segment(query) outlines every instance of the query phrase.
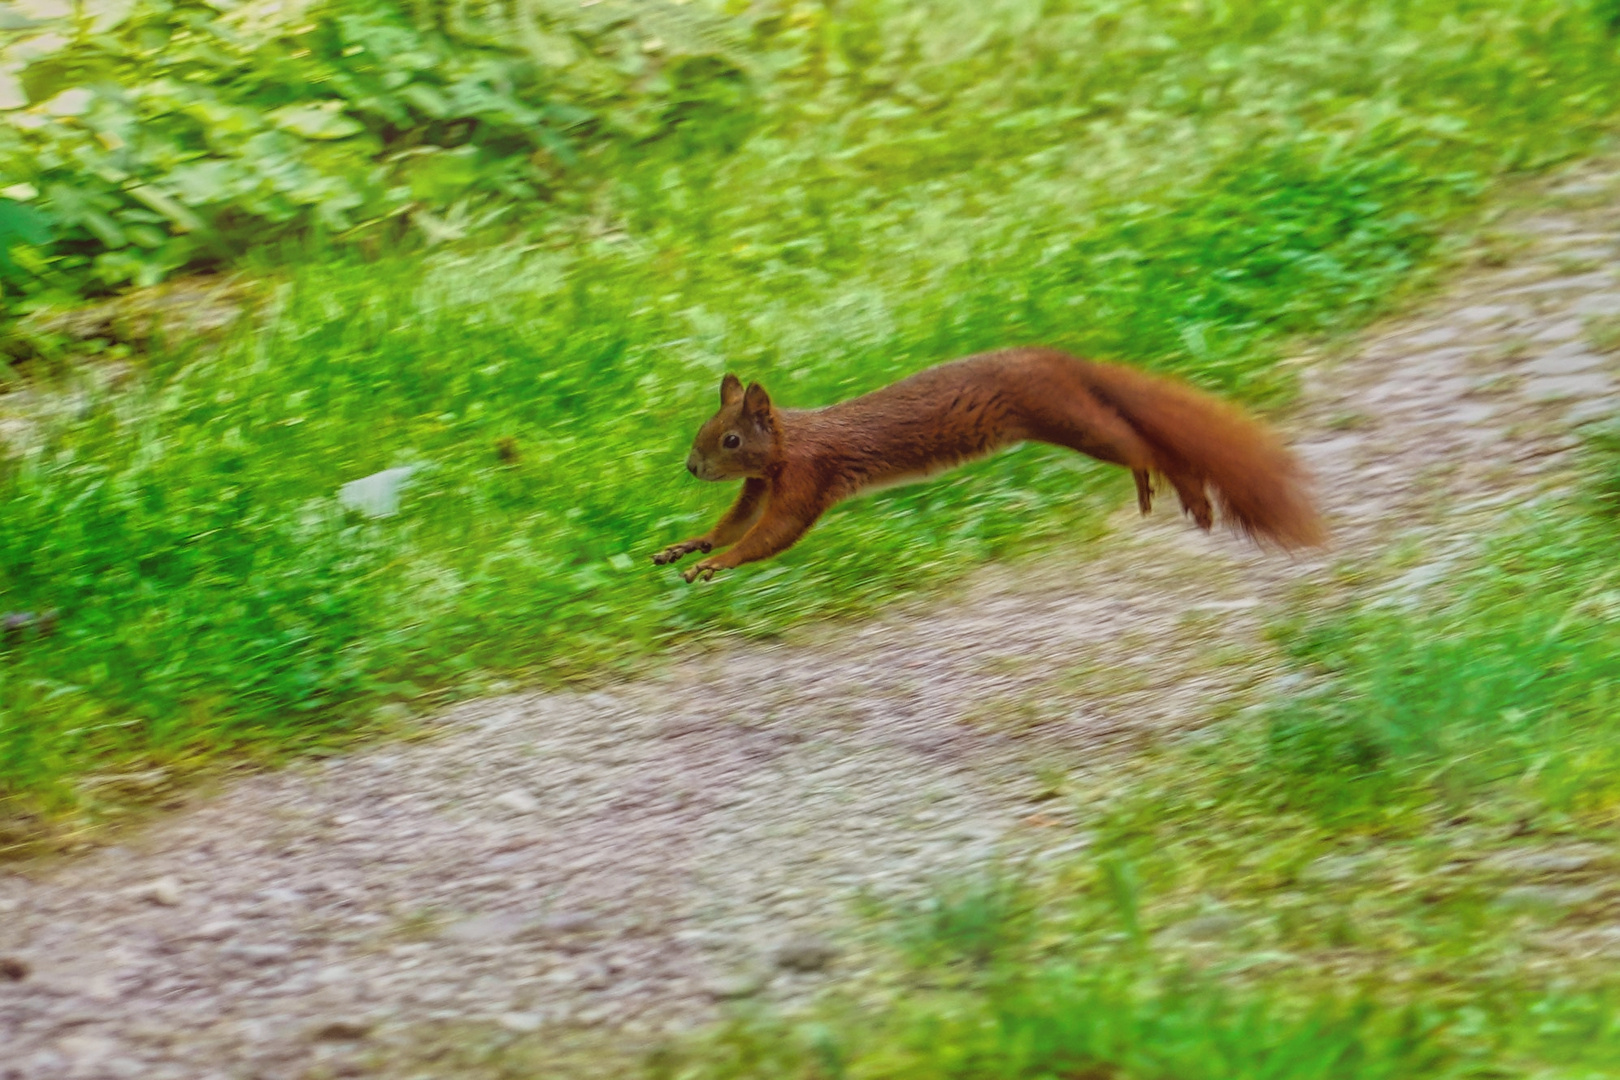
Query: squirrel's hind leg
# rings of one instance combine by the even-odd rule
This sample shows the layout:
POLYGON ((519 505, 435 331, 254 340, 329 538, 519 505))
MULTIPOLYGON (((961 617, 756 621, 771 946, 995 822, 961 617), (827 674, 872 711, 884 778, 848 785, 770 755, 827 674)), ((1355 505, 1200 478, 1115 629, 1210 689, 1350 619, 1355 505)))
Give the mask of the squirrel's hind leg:
POLYGON ((1103 403, 1083 387, 1077 385, 1035 399, 1026 406, 1026 419, 1031 437, 1041 441, 1065 447, 1107 463, 1130 469, 1134 479, 1139 510, 1145 517, 1151 510, 1154 489, 1151 473, 1160 466, 1148 442, 1114 409, 1103 403))
POLYGON ((1149 471, 1145 469, 1132 469, 1135 483, 1140 514, 1147 516, 1151 511, 1154 489, 1149 471))

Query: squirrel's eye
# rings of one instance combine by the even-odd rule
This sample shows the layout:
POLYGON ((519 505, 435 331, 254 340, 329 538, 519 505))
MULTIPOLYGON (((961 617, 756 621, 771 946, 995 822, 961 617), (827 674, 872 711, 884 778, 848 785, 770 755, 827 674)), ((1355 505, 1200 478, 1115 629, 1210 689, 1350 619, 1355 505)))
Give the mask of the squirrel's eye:
POLYGON ((734 449, 740 446, 741 441, 740 436, 734 433, 729 433, 723 437, 722 442, 723 447, 729 449, 734 449))

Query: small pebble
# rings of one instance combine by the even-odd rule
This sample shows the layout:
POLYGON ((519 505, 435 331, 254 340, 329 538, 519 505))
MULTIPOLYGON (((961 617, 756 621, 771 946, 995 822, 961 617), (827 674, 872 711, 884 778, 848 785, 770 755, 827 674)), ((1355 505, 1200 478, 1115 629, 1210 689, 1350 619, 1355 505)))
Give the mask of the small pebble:
POLYGON ((445 940, 469 944, 490 943, 515 940, 528 935, 540 928, 536 920, 521 915, 501 913, 475 916, 445 928, 441 936, 445 940))
POLYGON ((518 1034, 529 1034, 539 1030, 543 1023, 543 1018, 540 1014, 529 1012, 508 1012, 500 1015, 496 1020, 501 1027, 518 1034))
POLYGON ((311 1039, 318 1041, 351 1041, 363 1038, 369 1033, 373 1026, 368 1020, 352 1019, 333 1019, 317 1026, 311 1033, 311 1039))
POLYGON ((537 812, 540 808, 540 802, 524 790, 511 790, 495 798, 495 803, 502 808, 519 814, 531 814, 537 812))
POLYGON ((233 919, 216 919, 203 924, 190 936, 194 939, 205 941, 216 941, 223 940, 234 935, 240 928, 240 923, 233 919))
POLYGON ((136 895, 143 900, 162 906, 171 907, 178 906, 183 898, 180 884, 172 877, 164 877, 137 888, 136 895))
POLYGON ((285 945, 266 944, 262 945, 244 944, 231 944, 221 950, 225 955, 257 965, 266 965, 290 958, 293 950, 285 945))
POLYGON ((712 999, 718 1001, 746 999, 757 995, 763 990, 766 980, 757 975, 744 973, 714 978, 704 983, 704 991, 712 999))
POLYGON ((777 965, 783 969, 805 973, 823 970, 836 958, 838 951, 835 945, 827 939, 813 935, 801 935, 789 939, 777 948, 774 958, 777 965))

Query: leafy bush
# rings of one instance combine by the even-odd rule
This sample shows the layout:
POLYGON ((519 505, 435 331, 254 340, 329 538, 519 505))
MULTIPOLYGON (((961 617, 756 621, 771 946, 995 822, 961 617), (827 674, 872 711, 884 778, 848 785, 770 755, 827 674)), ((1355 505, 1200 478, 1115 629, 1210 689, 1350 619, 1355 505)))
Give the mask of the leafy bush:
POLYGON ((15 72, 14 107, 0 130, 0 167, 14 199, 26 197, 55 225, 56 244, 45 249, 38 235, 0 234, 0 245, 26 240, 21 269, 0 266, 7 291, 101 290, 130 283, 149 284, 182 267, 218 265, 275 236, 315 228, 340 236, 378 234, 409 220, 435 239, 490 220, 499 207, 533 207, 567 193, 582 158, 616 141, 642 142, 697 121, 720 130, 725 112, 746 113, 742 72, 723 20, 668 3, 576 5, 527 0, 482 5, 475 22, 456 4, 440 19, 387 0, 320 0, 294 21, 267 17, 261 7, 188 0, 135 0, 65 26, 45 22, 0 32, 0 59, 15 72))

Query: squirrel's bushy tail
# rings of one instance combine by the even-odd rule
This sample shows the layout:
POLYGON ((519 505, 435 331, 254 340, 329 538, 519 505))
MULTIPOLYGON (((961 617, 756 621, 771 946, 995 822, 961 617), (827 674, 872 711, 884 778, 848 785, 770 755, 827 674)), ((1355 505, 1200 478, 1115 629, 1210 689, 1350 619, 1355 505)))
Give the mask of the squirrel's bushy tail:
POLYGON ((1271 431, 1236 408, 1186 384, 1111 364, 1085 363, 1084 379, 1091 392, 1125 419, 1155 453, 1155 468, 1179 490, 1186 505, 1189 492, 1199 501, 1207 484, 1229 525, 1255 539, 1290 548, 1320 545, 1327 535, 1308 491, 1308 480, 1300 463, 1271 431))

